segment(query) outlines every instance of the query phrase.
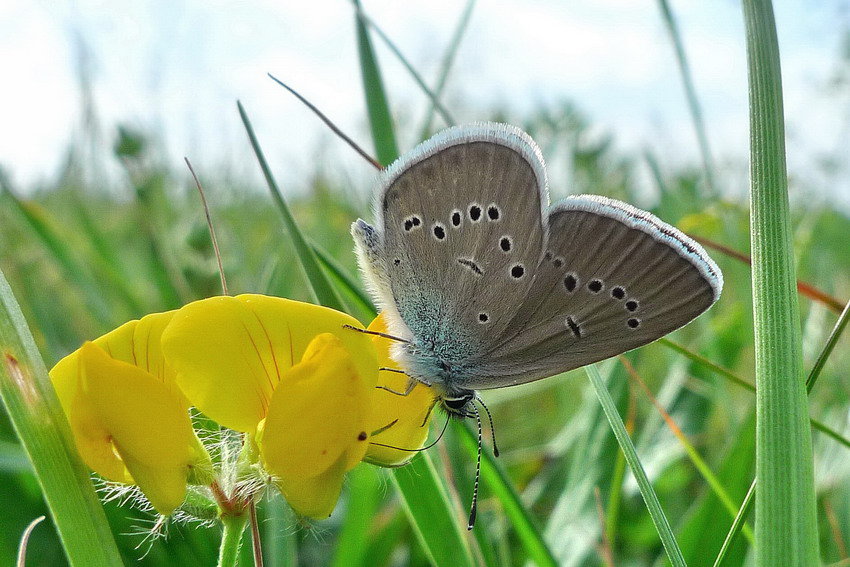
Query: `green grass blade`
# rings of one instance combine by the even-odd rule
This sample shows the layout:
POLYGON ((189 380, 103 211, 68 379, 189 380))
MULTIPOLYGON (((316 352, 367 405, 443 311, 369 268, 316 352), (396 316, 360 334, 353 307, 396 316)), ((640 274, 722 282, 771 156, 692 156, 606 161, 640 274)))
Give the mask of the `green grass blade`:
POLYGON ((344 304, 320 266, 317 258, 297 224, 273 176, 257 139, 250 121, 241 102, 237 102, 239 113, 272 195, 283 220, 293 246, 311 287, 315 298, 321 305, 342 311, 344 310, 344 304))
POLYGON ((590 380, 627 462, 636 480, 642 496, 670 561, 674 567, 684 567, 686 564, 666 516, 638 457, 633 444, 627 432, 613 400, 608 392, 596 366, 592 364, 585 367, 586 372, 590 380))
POLYGON ((746 31, 750 109, 750 189, 752 269, 755 337, 756 408, 757 421, 756 474, 758 489, 756 497, 756 566, 811 566, 819 563, 818 536, 811 439, 807 400, 802 367, 801 336, 786 175, 783 108, 778 44, 771 0, 745 0, 743 5, 746 31))
MULTIPOLYGON (((542 534, 505 473, 495 462, 492 456, 486 451, 482 451, 481 474, 482 481, 488 486, 490 491, 500 500, 506 514, 530 560, 537 566, 556 566, 557 562, 547 545, 542 534)), ((454 430, 459 436, 463 444, 472 456, 476 455, 478 447, 477 437, 464 423, 454 422, 454 430)))
POLYGON ((52 228, 36 205, 30 205, 20 200, 12 190, 4 176, 0 176, 0 185, 5 196, 11 203, 13 208, 30 228, 41 243, 49 252, 66 277, 84 294, 87 306, 96 320, 105 326, 111 323, 112 319, 109 307, 104 300, 102 292, 94 283, 93 279, 81 263, 76 260, 68 242, 52 228))
POLYGON ((428 454, 420 453, 410 464, 390 471, 392 480, 397 489, 419 542, 433 565, 449 565, 461 567, 474 565, 465 529, 461 526, 447 493, 428 454))
POLYGON ((439 99, 437 94, 428 87, 424 80, 409 61, 395 44, 377 24, 367 15, 362 10, 358 4, 358 17, 365 21, 369 26, 387 46, 402 64, 423 92, 424 92, 431 102, 431 108, 437 111, 448 125, 453 125, 455 122, 448 110, 442 104, 439 99))
POLYGON ((374 318, 377 313, 377 311, 369 296, 362 288, 359 284, 336 259, 316 243, 311 241, 311 247, 324 268, 331 276, 335 280, 336 288, 341 290, 346 293, 351 299, 350 303, 352 307, 370 318, 374 318))
POLYGON ((659 0, 659 4, 663 18, 673 45, 689 109, 695 130, 702 160, 706 184, 710 197, 715 197, 719 194, 717 189, 714 172, 714 165, 709 143, 705 124, 683 43, 676 21, 667 0, 659 0))
POLYGON ((743 526, 750 511, 755 493, 756 487, 756 482, 754 479, 735 518, 727 536, 714 563, 714 567, 720 567, 722 566, 730 548, 735 541, 743 526))
POLYGON ((332 567, 354 567, 358 565, 369 565, 364 562, 369 544, 372 526, 372 520, 376 515, 381 501, 382 485, 378 471, 371 465, 362 464, 348 473, 346 481, 348 493, 348 497, 344 520, 338 537, 332 567))
POLYGON ((34 468, 69 562, 73 565, 100 566, 121 565, 121 560, 102 507, 92 487, 88 471, 77 455, 69 427, 25 320, 4 276, 0 273, 0 379, 0 392, 9 416, 34 468))
MULTIPOLYGON (((476 0, 468 0, 448 47, 444 55, 440 68, 440 75, 437 81, 436 86, 433 90, 435 100, 440 100, 444 91, 451 68, 463 38, 471 20, 472 13, 476 0)), ((430 107, 423 125, 420 131, 420 138, 424 139, 430 136, 433 118, 436 107, 430 107)), ((453 120, 452 122, 448 122, 449 125, 454 124, 453 120)))
POLYGON ((360 0, 353 0, 356 7, 356 28, 358 49, 363 85, 367 108, 377 160, 385 166, 395 160, 399 153, 394 131, 393 122, 384 88, 380 70, 371 42, 366 24, 361 12, 360 0))
POLYGON ((811 392, 823 367, 834 349, 840 337, 850 320, 850 301, 848 301, 841 313, 833 329, 830 334, 824 347, 821 351, 806 381, 807 394, 811 392))
MULTIPOLYGON (((752 392, 756 392, 756 387, 727 369, 691 351, 685 347, 667 338, 661 338, 659 342, 680 353, 696 363, 701 365, 722 376, 732 382, 752 392)), ((825 434, 850 449, 850 440, 822 422, 814 418, 810 418, 810 423, 813 428, 825 434)), ((820 361, 821 357, 828 356, 828 353, 824 354, 829 345, 829 340, 828 343, 818 360, 820 361)), ((840 320, 833 332, 834 334, 842 320, 840 320)), ((818 365, 816 364, 812 372, 814 373, 818 365)), ((810 377, 814 376, 817 374, 811 374, 810 377)), ((829 339, 832 340, 832 334, 829 339)))

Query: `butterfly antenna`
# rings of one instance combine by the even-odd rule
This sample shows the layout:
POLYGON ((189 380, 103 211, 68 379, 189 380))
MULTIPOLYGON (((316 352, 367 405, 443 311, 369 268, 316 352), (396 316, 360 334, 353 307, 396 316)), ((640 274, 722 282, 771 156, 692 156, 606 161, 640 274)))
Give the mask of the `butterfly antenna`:
POLYGON ((471 506, 467 529, 472 530, 476 521, 477 513, 477 504, 480 475, 482 444, 482 425, 479 411, 473 402, 472 406, 473 412, 476 419, 478 433, 477 454, 474 485, 473 488, 473 493, 471 506))
POLYGON ((423 447, 414 449, 408 448, 403 448, 391 445, 385 444, 380 443, 370 442, 370 445, 372 445, 389 448, 401 451, 410 452, 419 452, 427 450, 431 448, 437 444, 442 438, 444 434, 447 429, 448 424, 451 419, 449 415, 439 435, 435 440, 423 447))
POLYGON ((481 398, 476 395, 475 398, 481 405, 484 409, 488 417, 491 432, 493 447, 493 452, 495 457, 499 457, 499 452, 496 440, 495 429, 494 424, 491 413, 486 405, 481 398))
POLYGON ((383 165, 373 158, 349 137, 344 133, 324 114, 314 105, 299 93, 292 88, 269 73, 269 77, 287 90, 297 98, 313 112, 338 136, 356 151, 362 157, 377 169, 383 169, 383 165))

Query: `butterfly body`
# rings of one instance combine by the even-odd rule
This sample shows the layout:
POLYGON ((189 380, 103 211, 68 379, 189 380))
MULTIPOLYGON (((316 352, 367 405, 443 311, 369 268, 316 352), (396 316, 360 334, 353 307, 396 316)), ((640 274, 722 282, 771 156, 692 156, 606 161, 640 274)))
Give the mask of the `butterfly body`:
POLYGON ((376 207, 376 227, 358 219, 352 226, 360 265, 378 306, 386 313, 391 333, 407 341, 394 344, 393 355, 410 377, 435 389, 448 410, 461 414, 477 390, 504 387, 540 379, 610 357, 648 343, 689 322, 718 299, 723 282, 719 269, 696 242, 650 214, 620 202, 597 196, 570 197, 549 208, 545 169, 540 151, 528 135, 509 125, 486 123, 447 129, 420 145, 384 170, 376 207))

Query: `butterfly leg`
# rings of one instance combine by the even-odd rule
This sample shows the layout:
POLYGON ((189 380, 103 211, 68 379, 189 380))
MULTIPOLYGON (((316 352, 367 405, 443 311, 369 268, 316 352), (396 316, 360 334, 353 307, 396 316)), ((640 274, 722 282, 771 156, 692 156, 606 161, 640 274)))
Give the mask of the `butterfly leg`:
MULTIPOLYGON (((396 395, 403 396, 408 396, 414 388, 419 382, 419 381, 412 377, 410 377, 404 391, 398 391, 383 385, 379 385, 375 387, 381 389, 382 389, 396 395)), ((406 374, 405 372, 397 369, 383 367, 378 370, 381 371, 389 371, 397 373, 406 374)))

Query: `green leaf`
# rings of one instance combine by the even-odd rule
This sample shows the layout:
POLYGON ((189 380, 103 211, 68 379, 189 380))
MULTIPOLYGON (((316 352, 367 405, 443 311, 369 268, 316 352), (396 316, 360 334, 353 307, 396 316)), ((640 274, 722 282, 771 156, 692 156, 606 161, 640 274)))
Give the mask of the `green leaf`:
POLYGON ((451 565, 455 567, 473 566, 472 555, 465 532, 458 521, 455 510, 428 454, 422 452, 406 466, 390 471, 392 480, 398 491, 419 542, 433 565, 451 565))
POLYGON ((361 12, 359 0, 355 0, 356 11, 356 28, 358 49, 362 79, 367 108, 377 160, 385 166, 389 164, 397 158, 399 154, 395 136, 392 118, 387 100, 379 66, 372 46, 367 27, 361 12))
POLYGON ((674 567, 682 567, 686 565, 680 549, 655 492, 649 481, 630 438, 614 403, 603 382, 596 365, 592 364, 584 368, 595 390, 603 409, 626 460, 637 482, 640 491, 670 561, 674 567))
MULTIPOLYGON (((556 566, 557 562, 548 547, 542 534, 505 473, 496 463, 493 457, 486 451, 482 451, 481 472, 481 478, 491 491, 500 501, 508 518, 531 561, 538 566, 556 566)), ((454 421, 454 430, 459 436, 470 455, 475 456, 478 449, 478 443, 477 436, 463 423, 454 421)))
POLYGON ((67 556, 72 565, 100 566, 121 565, 121 561, 102 507, 93 489, 88 470, 77 455, 70 429, 27 325, 4 275, 0 274, 0 393, 16 432, 31 461, 67 556))
POLYGON ((343 303, 320 266, 313 250, 298 226, 273 176, 257 139, 250 121, 241 102, 237 102, 239 113, 270 190, 283 220, 293 246, 311 287, 315 298, 321 305, 342 311, 345 310, 343 303))
POLYGON ((744 5, 748 66, 750 113, 750 186, 751 234, 755 353, 757 437, 756 456, 756 566, 810 566, 820 563, 810 426, 801 352, 801 335, 786 174, 783 106, 778 44, 771 0, 745 0, 744 5))

